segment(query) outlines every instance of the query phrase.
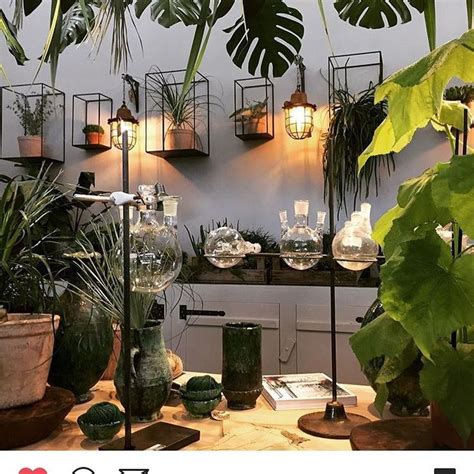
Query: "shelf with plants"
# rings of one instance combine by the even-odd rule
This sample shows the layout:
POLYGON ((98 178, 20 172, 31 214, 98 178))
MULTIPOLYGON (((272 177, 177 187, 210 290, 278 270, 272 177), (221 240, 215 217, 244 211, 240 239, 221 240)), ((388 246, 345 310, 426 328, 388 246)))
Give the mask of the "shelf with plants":
POLYGON ((152 72, 145 74, 145 146, 146 152, 163 158, 188 157, 202 157, 209 156, 210 136, 210 106, 209 83, 208 79, 198 72, 187 87, 185 81, 186 70, 162 71, 156 68, 152 68, 152 72))
POLYGON ((5 86, 1 88, 0 146, 0 157, 4 160, 21 164, 25 166, 36 165, 46 162, 52 162, 64 163, 65 159, 65 94, 59 90, 43 83, 5 86))
POLYGON ((236 80, 234 82, 234 111, 229 118, 234 118, 234 128, 235 136, 244 141, 255 140, 270 140, 274 138, 274 84, 267 78, 258 77, 236 80))
POLYGON ((72 107, 72 146, 86 150, 92 150, 103 151, 111 149, 111 139, 109 131, 108 120, 112 117, 113 109, 113 100, 109 97, 101 93, 73 94, 72 107))

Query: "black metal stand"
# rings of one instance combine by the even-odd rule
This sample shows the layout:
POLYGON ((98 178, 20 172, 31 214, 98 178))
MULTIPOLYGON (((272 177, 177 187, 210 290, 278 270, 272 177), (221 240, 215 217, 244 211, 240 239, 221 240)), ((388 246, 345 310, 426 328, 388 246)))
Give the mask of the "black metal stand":
MULTIPOLYGON (((303 431, 311 435, 325 438, 338 439, 348 439, 354 427, 371 421, 367 418, 356 414, 346 413, 343 403, 338 401, 337 392, 337 340, 336 317, 336 306, 335 259, 331 248, 330 253, 331 263, 330 284, 331 356, 332 386, 332 401, 328 403, 324 412, 311 413, 303 416, 298 420, 298 427, 303 431)), ((333 97, 336 89, 337 71, 344 70, 344 81, 347 87, 348 79, 348 70, 367 67, 377 67, 379 84, 383 79, 383 66, 382 55, 380 51, 333 56, 328 58, 328 72, 329 76, 328 87, 329 111, 330 118, 334 106, 333 97), (350 63, 352 58, 358 59, 367 55, 376 56, 376 61, 350 63), (344 60, 343 66, 338 64, 344 60)), ((329 187, 328 200, 330 242, 334 239, 335 231, 334 184, 334 167, 333 146, 330 142, 328 166, 328 181, 329 187)))

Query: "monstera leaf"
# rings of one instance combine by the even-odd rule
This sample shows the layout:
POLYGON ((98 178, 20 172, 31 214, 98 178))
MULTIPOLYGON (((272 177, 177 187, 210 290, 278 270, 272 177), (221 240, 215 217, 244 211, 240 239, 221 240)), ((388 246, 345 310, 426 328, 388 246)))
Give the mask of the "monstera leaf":
POLYGON ((23 65, 28 60, 21 45, 18 41, 16 37, 16 28, 9 22, 4 13, 0 8, 0 30, 3 34, 5 38, 9 51, 15 59, 18 65, 23 65))
POLYGON ((362 167, 370 157, 400 151, 410 143, 416 131, 426 126, 433 117, 438 117, 441 110, 444 89, 451 78, 456 77, 466 82, 474 82, 474 68, 466 66, 474 62, 474 30, 470 30, 459 38, 449 42, 431 53, 414 64, 392 75, 377 88, 375 96, 376 103, 384 100, 388 100, 388 116, 375 132, 373 140, 359 158, 359 166, 362 167))
POLYGON ((452 332, 466 326, 474 325, 474 286, 471 279, 474 274, 474 255, 464 254, 453 261, 450 248, 434 231, 420 229, 423 238, 402 243, 398 249, 381 268, 381 300, 390 317, 398 321, 414 340, 416 344, 425 357, 429 359, 440 338, 448 338, 452 332))
POLYGON ((281 0, 243 0, 243 6, 244 14, 234 25, 224 31, 231 34, 226 47, 235 65, 241 68, 245 60, 248 59, 248 70, 251 75, 255 75, 259 67, 261 76, 268 77, 271 71, 276 78, 283 75, 293 62, 301 47, 301 42, 304 32, 301 13, 294 8, 289 7, 281 0))
MULTIPOLYGON (((89 29, 93 26, 94 12, 90 5, 84 2, 84 9, 79 2, 77 2, 64 14, 62 22, 60 45, 60 52, 63 52, 66 47, 72 44, 80 44, 85 38, 89 29)), ((90 1, 87 3, 95 3, 90 1)))
POLYGON ((334 5, 341 19, 355 26, 360 26, 365 28, 376 29, 387 27, 392 27, 400 23, 405 23, 410 22, 412 18, 409 5, 413 6, 421 13, 424 9, 424 0, 412 0, 408 1, 404 0, 336 0, 334 5))
POLYGON ((427 398, 438 403, 444 413, 456 429, 462 439, 466 442, 474 431, 474 411, 472 402, 474 391, 474 344, 458 344, 455 350, 446 343, 441 343, 432 354, 432 361, 424 359, 424 367, 420 375, 420 382, 423 392, 427 398))
POLYGON ((186 26, 199 24, 202 4, 202 0, 138 0, 135 5, 135 12, 137 17, 140 18, 146 8, 150 5, 151 17, 153 21, 158 21, 158 23, 167 28, 172 26, 177 23, 181 22, 186 26))

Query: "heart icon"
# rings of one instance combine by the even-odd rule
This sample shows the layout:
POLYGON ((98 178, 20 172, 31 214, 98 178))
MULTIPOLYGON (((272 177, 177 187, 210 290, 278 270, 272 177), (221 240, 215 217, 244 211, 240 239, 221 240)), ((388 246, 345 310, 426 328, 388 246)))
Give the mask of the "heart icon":
POLYGON ((22 468, 19 472, 19 474, 47 474, 47 472, 45 469, 41 468, 29 469, 31 468, 22 468))

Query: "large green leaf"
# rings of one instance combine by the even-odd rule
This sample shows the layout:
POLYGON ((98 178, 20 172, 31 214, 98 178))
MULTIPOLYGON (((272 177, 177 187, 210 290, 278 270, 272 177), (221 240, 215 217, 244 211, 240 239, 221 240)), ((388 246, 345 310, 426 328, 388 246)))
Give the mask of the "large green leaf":
POLYGON ((299 53, 304 30, 301 13, 297 9, 289 7, 281 0, 243 0, 244 14, 233 26, 223 31, 232 34, 226 46, 229 54, 236 65, 241 68, 245 60, 248 59, 248 72, 254 76, 259 68, 261 76, 268 77, 271 73, 276 77, 282 76, 293 63, 295 56, 299 53))
POLYGON ((18 65, 23 65, 28 60, 23 49, 16 36, 16 28, 9 22, 4 13, 2 9, 0 9, 0 30, 4 36, 10 53, 12 54, 16 61, 18 65))
POLYGON ((474 82, 474 69, 471 65, 474 60, 474 30, 470 30, 460 37, 438 48, 414 64, 394 74, 387 79, 377 88, 375 98, 377 103, 383 100, 388 100, 388 116, 378 128, 371 143, 359 158, 359 166, 362 167, 370 157, 400 151, 410 143, 417 129, 425 127, 433 117, 437 117, 441 109, 444 89, 453 76, 465 82, 474 82))
POLYGON ((422 353, 429 358, 439 339, 449 337, 452 332, 460 328, 474 324, 474 287, 472 280, 474 273, 474 255, 464 255, 453 260, 449 247, 432 229, 419 231, 424 237, 402 243, 381 269, 382 284, 380 297, 385 309, 393 319, 397 320, 411 336, 422 353))
POLYGON ((420 375, 420 382, 424 394, 429 400, 437 402, 446 416, 456 429, 459 434, 465 442, 474 431, 474 407, 473 403, 474 395, 474 345, 458 344, 456 351, 445 342, 439 345, 432 354, 431 360, 424 359, 424 367, 420 375))
POLYGON ((94 11, 88 3, 93 3, 85 1, 84 8, 80 2, 75 3, 63 16, 60 40, 60 52, 62 53, 66 47, 72 44, 79 44, 86 38, 89 28, 93 27, 94 11))
POLYGON ((135 10, 137 17, 140 17, 146 8, 150 5, 151 17, 153 21, 158 21, 158 23, 167 28, 172 26, 177 23, 181 22, 187 26, 191 25, 195 25, 199 23, 202 4, 202 1, 198 0, 138 0, 135 6, 135 10))
POLYGON ((360 26, 365 28, 376 29, 387 27, 392 27, 400 23, 408 23, 412 18, 409 5, 415 6, 422 13, 425 1, 387 0, 336 0, 334 5, 341 19, 355 26, 360 26))
POLYGON ((467 155, 463 156, 454 156, 451 161, 449 166, 442 169, 433 184, 432 191, 434 203, 439 207, 447 207, 453 218, 467 234, 474 236, 474 155, 467 155))
POLYGON ((386 313, 384 313, 359 330, 350 337, 350 344, 361 365, 366 365, 373 359, 380 356, 395 357, 399 355, 408 345, 412 341, 411 337, 399 322, 393 319, 386 313))

